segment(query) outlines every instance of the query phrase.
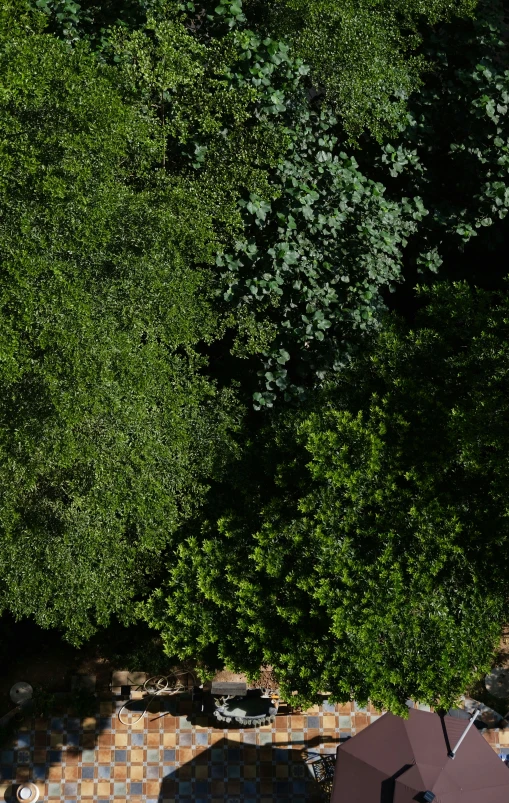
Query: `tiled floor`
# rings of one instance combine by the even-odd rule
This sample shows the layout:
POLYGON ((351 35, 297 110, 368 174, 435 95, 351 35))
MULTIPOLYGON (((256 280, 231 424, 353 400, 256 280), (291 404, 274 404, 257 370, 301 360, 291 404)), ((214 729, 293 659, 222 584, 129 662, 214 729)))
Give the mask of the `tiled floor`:
MULTIPOLYGON (((317 790, 303 756, 305 750, 323 754, 334 753, 341 740, 367 727, 379 714, 373 709, 357 709, 355 704, 316 707, 300 715, 278 716, 272 726, 245 730, 211 728, 209 720, 193 710, 192 701, 160 697, 160 710, 145 714, 139 722, 134 722, 140 713, 129 715, 132 724, 124 727, 116 717, 117 703, 102 701, 97 716, 81 721, 65 712, 47 721, 32 720, 21 726, 10 747, 0 753, 0 801, 12 799, 13 784, 31 779, 39 786, 41 799, 71 803, 82 801, 125 803, 170 803, 275 803, 279 801, 307 802, 316 799, 317 790)), ((500 752, 509 746, 509 733, 491 731, 486 733, 487 740, 500 752)))

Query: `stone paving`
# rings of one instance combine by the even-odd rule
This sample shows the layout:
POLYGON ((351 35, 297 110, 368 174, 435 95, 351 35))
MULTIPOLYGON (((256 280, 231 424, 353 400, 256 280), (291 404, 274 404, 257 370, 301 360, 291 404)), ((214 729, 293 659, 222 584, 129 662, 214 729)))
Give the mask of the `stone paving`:
MULTIPOLYGON (((301 714, 278 715, 273 725, 255 729, 221 729, 213 727, 190 700, 160 697, 158 701, 159 710, 147 713, 136 723, 139 712, 128 715, 129 725, 122 725, 115 714, 121 703, 102 701, 96 716, 81 720, 64 711, 48 720, 27 720, 0 754, 0 800, 13 800, 13 786, 29 779, 38 785, 41 800, 73 802, 89 801, 121 803, 242 803, 274 803, 281 800, 303 803, 317 799, 317 788, 302 751, 333 755, 340 742, 365 728, 380 715, 374 708, 360 709, 354 704, 317 706, 301 714)), ((509 752, 509 731, 485 731, 485 738, 498 753, 509 752)))

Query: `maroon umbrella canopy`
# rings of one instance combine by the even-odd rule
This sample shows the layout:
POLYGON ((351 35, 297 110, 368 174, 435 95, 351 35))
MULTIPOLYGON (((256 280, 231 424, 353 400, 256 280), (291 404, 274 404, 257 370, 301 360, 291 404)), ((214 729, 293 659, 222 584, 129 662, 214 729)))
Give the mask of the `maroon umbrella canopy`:
POLYGON ((388 712, 338 748, 331 803, 424 803, 428 800, 438 803, 509 803, 509 770, 474 726, 470 728, 453 758, 447 754, 455 748, 468 725, 468 721, 410 708, 407 721, 388 712), (426 791, 432 793, 436 797, 426 796, 426 791))

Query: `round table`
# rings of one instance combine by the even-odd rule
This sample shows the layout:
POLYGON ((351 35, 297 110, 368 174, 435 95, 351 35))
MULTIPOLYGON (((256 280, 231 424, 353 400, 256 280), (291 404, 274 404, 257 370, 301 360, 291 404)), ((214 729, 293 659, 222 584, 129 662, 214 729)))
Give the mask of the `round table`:
POLYGON ((10 697, 13 702, 18 705, 23 703, 31 699, 33 694, 33 688, 29 683, 21 681, 16 683, 11 687, 10 692, 10 697))
POLYGON ((485 685, 487 690, 494 696, 500 698, 509 698, 509 669, 503 668, 495 668, 490 673, 485 676, 485 685))

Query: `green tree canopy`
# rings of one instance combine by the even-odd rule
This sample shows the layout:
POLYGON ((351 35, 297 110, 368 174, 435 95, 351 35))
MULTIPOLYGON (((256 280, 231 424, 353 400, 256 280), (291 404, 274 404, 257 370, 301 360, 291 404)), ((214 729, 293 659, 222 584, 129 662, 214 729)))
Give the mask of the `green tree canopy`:
POLYGON ((445 19, 473 16, 477 0, 388 0, 270 0, 245 0, 245 12, 251 26, 261 25, 263 29, 291 44, 297 55, 310 65, 314 86, 325 91, 328 102, 339 116, 352 144, 365 129, 380 140, 395 129, 405 117, 407 97, 420 87, 422 73, 433 68, 433 62, 417 51, 421 41, 421 30, 445 19))
POLYGON ((219 391, 203 374, 204 363, 195 344, 216 338, 219 324, 210 302, 210 276, 207 269, 217 245, 209 216, 183 182, 159 169, 163 143, 159 120, 126 103, 116 84, 117 70, 97 62, 84 42, 69 50, 64 43, 42 32, 39 16, 17 13, 22 6, 9 5, 0 14, 0 190, 1 194, 0 451, 1 608, 8 608, 17 616, 33 615, 42 626, 62 627, 69 639, 79 643, 114 613, 126 619, 132 599, 147 590, 160 565, 160 555, 178 528, 202 500, 211 477, 219 475, 240 413, 231 390, 219 391))
POLYGON ((271 474, 274 483, 250 480, 239 470, 238 505, 225 498, 206 523, 195 527, 168 564, 168 581, 143 608, 146 619, 161 631, 169 654, 193 654, 212 642, 228 665, 253 673, 262 662, 275 666, 285 694, 297 689, 301 700, 316 700, 320 691, 330 691, 335 699, 367 702, 403 714, 407 697, 448 708, 477 676, 488 669, 504 611, 508 591, 506 549, 508 536, 506 486, 509 445, 507 432, 509 359, 507 332, 509 305, 506 295, 471 290, 467 284, 440 284, 431 289, 426 310, 412 331, 393 318, 365 351, 314 399, 314 409, 276 415, 261 436, 265 457, 256 464, 271 474))

